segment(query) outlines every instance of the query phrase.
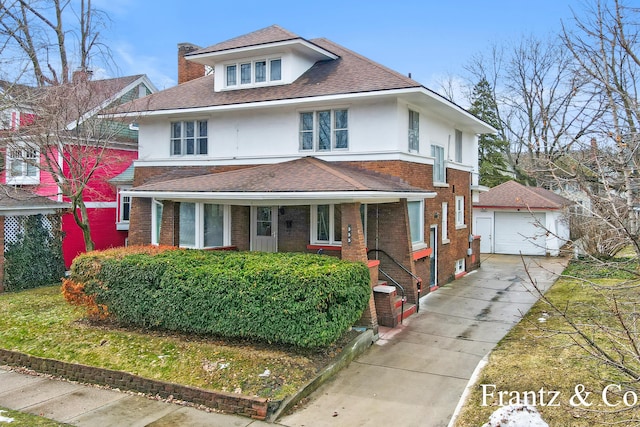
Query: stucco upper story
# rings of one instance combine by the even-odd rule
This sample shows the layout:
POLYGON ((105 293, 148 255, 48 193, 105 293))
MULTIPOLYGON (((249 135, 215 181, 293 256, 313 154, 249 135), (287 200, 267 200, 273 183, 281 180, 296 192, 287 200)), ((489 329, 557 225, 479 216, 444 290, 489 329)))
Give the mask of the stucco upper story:
POLYGON ((477 172, 477 134, 496 132, 493 128, 463 109, 413 80, 325 39, 307 40, 277 26, 273 26, 189 53, 186 59, 208 66, 212 73, 124 105, 115 110, 116 115, 137 121, 139 128, 139 160, 135 166, 173 166, 215 164, 248 164, 273 163, 311 155, 324 160, 405 160, 428 164, 445 161, 447 167, 477 172))

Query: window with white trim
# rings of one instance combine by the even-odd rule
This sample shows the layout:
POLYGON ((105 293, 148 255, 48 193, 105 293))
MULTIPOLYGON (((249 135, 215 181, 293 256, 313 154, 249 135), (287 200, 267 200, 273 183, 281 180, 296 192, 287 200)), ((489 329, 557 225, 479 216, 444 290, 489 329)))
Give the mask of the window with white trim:
POLYGON ((460 227, 465 225, 465 200, 464 196, 455 196, 455 223, 456 227, 460 227))
POLYGON ((6 184, 35 184, 39 183, 39 178, 40 174, 39 167, 39 152, 36 148, 28 147, 12 147, 7 149, 6 170, 6 184))
POLYGON ((433 172, 433 179, 434 183, 445 183, 446 181, 445 169, 444 158, 444 147, 436 145, 431 145, 431 155, 434 159, 433 172))
POLYGON ((335 109, 310 112, 300 112, 299 139, 300 150, 307 151, 319 151, 344 150, 348 149, 348 109, 335 109))
POLYGON ((230 215, 229 206, 217 204, 199 203, 181 202, 179 210, 179 246, 189 248, 210 248, 226 246, 230 245, 230 215))
POLYGON ((225 65, 225 81, 226 87, 261 85, 271 82, 278 82, 282 80, 282 60, 279 58, 264 58, 225 65))
MULTIPOLYGON (((311 205, 311 238, 310 240, 312 244, 341 245, 342 239, 342 213, 340 204, 326 204, 322 205, 311 205)), ((366 205, 362 204, 360 207, 360 213, 366 242, 366 230, 367 226, 366 217, 366 205)))
POLYGON ((465 272, 465 260, 464 258, 455 261, 455 270, 454 274, 457 275, 461 273, 465 272))
POLYGON ((128 189, 131 187, 129 186, 122 186, 117 188, 117 205, 116 228, 118 230, 128 230, 129 228, 130 215, 131 201, 131 197, 129 196, 122 195, 120 191, 128 189))
POLYGON ((161 228, 163 209, 163 203, 152 198, 152 207, 151 230, 151 245, 159 245, 161 232, 161 228))
POLYGON ((418 200, 414 201, 409 201, 407 202, 411 239, 412 245, 415 246, 424 244, 424 200, 418 200))
POLYGON ((448 238, 448 202, 443 202, 442 205, 442 217, 441 221, 442 221, 441 225, 442 231, 441 229, 442 241, 446 243, 449 239, 448 238))
POLYGON ((171 123, 171 138, 170 142, 171 150, 171 156, 194 155, 206 155, 208 152, 208 121, 180 121, 171 123))
POLYGON ((455 129, 455 161, 459 163, 463 162, 462 161, 462 131, 455 129))
POLYGON ((408 127, 409 125, 408 138, 408 147, 410 151, 419 151, 419 113, 409 109, 409 120, 408 127))

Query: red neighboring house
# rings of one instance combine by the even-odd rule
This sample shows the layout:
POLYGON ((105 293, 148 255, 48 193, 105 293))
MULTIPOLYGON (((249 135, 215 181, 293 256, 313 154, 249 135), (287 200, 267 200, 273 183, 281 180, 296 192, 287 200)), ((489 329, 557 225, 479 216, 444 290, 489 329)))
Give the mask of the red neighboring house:
MULTIPOLYGON (((31 142, 34 137, 27 131, 36 127, 39 114, 35 111, 43 106, 34 107, 34 99, 40 95, 48 96, 47 91, 61 90, 59 87, 40 88, 3 84, 1 89, 5 99, 12 99, 11 107, 3 112, 0 127, 4 131, 3 145, 4 169, 0 175, 0 184, 17 187, 60 202, 70 202, 69 198, 63 196, 50 167, 42 167, 47 160, 55 162, 66 177, 72 176, 69 159, 82 158, 82 167, 90 176, 84 197, 91 228, 91 236, 97 250, 125 245, 128 234, 128 221, 119 217, 123 211, 118 205, 120 201, 117 188, 108 181, 127 169, 138 156, 136 127, 104 120, 105 125, 113 128, 113 139, 93 146, 74 142, 74 132, 106 108, 146 96, 157 90, 144 74, 118 78, 98 80, 86 80, 86 93, 90 94, 90 100, 82 104, 81 114, 76 112, 65 115, 62 111, 64 129, 56 134, 57 141, 43 149, 41 130, 37 144, 31 142), (99 166, 92 168, 91 164, 98 160, 99 166), (74 150, 83 150, 80 156, 74 150)), ((69 212, 62 217, 62 228, 64 233, 63 250, 65 265, 69 267, 74 258, 86 250, 82 231, 74 220, 73 214, 69 212)), ((75 107, 69 104, 69 111, 75 107)))

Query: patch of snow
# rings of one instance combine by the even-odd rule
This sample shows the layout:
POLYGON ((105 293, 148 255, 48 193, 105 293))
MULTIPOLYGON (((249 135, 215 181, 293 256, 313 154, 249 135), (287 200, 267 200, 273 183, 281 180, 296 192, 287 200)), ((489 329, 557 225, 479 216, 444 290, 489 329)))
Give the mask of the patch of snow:
POLYGON ((3 410, 0 410, 0 423, 10 423, 14 421, 14 419, 12 418, 6 417, 1 414, 7 412, 3 410))
POLYGON ((258 375, 260 377, 269 377, 271 373, 269 369, 265 369, 265 371, 263 373, 258 375))
POLYGON ((496 410, 491 416, 488 423, 485 424, 481 427, 549 427, 547 423, 543 420, 535 407, 523 405, 511 405, 502 407, 496 410))

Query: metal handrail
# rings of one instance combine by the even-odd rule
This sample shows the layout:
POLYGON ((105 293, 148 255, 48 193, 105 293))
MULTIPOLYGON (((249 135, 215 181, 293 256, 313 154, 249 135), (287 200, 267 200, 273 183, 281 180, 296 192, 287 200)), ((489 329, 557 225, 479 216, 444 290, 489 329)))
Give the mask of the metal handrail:
POLYGON ((404 287, 400 284, 398 282, 385 272, 382 269, 378 268, 378 272, 384 275, 387 279, 393 283, 396 288, 399 288, 402 294, 401 299, 401 308, 400 321, 401 325, 403 323, 404 311, 404 306, 406 299, 406 295, 404 287))
MULTIPOLYGON (((411 272, 411 271, 401 264, 385 251, 381 249, 370 249, 367 251, 367 255, 372 252, 379 252, 385 255, 394 263, 413 278, 416 282, 418 295, 416 302, 416 312, 419 312, 419 308, 420 304, 419 303, 422 287, 422 279, 411 272)), ((389 278, 391 280, 395 282, 393 279, 389 278)))

